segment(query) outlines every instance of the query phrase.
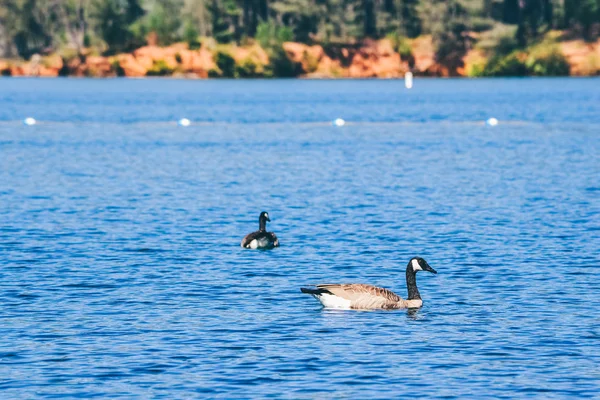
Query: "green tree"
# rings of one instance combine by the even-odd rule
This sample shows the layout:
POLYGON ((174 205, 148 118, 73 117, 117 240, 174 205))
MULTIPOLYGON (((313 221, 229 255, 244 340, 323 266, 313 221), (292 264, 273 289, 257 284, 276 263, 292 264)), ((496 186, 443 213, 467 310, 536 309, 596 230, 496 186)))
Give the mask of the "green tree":
POLYGON ((116 53, 129 50, 143 44, 143 38, 138 38, 131 26, 146 13, 137 0, 95 0, 92 4, 91 18, 96 32, 102 39, 108 47, 107 53, 116 53))
POLYGON ((181 12, 183 5, 183 0, 155 0, 155 3, 147 17, 148 19, 147 25, 150 32, 154 32, 157 36, 158 44, 163 45, 168 45, 176 41, 180 38, 179 31, 181 24, 181 12))
POLYGON ((377 36, 376 13, 374 0, 362 0, 362 13, 361 17, 363 24, 363 36, 373 38, 377 36))
POLYGON ((553 10, 551 0, 519 0, 518 28, 516 33, 519 44, 524 47, 533 40, 537 39, 540 35, 542 33, 548 30, 552 27, 553 17, 553 10))
POLYGON ((189 49, 196 49, 200 48, 200 42, 198 39, 199 34, 197 30, 195 25, 192 20, 188 18, 185 22, 183 30, 183 39, 188 45, 189 49))
MULTIPOLYGON (((313 0, 280 0, 272 4, 271 9, 275 16, 274 20, 279 22, 291 32, 293 32, 292 37, 285 40, 294 40, 302 42, 310 42, 317 33, 319 28, 320 21, 324 14, 324 9, 322 4, 315 3, 313 0)), ((264 25, 267 21, 263 21, 259 25, 264 25)), ((277 31, 272 33, 278 34, 277 31)))
POLYGON ((239 23, 241 12, 234 0, 212 0, 208 11, 211 13, 212 21, 212 36, 220 43, 228 43, 239 38, 240 34, 240 28, 239 23))
POLYGON ((577 31, 580 31, 584 39, 591 41, 595 40, 600 34, 600 0, 564 0, 564 11, 565 25, 572 28, 577 31))
POLYGON ((502 10, 503 22, 510 24, 519 24, 520 11, 519 0, 504 0, 502 10))
POLYGON ((435 57, 437 62, 445 66, 449 69, 450 74, 456 74, 458 68, 463 66, 463 58, 468 50, 469 46, 468 29, 468 14, 466 10, 458 0, 448 0, 446 3, 446 9, 441 29, 434 31, 433 38, 436 49, 435 57))
POLYGON ((418 8, 417 8, 419 1, 417 0, 402 0, 401 3, 400 14, 402 23, 402 27, 406 36, 412 38, 416 37, 421 34, 421 22, 418 15, 418 8))
POLYGON ((3 26, 7 35, 10 39, 12 43, 7 45, 7 48, 11 54, 15 49, 19 56, 27 58, 36 53, 42 53, 54 48, 66 37, 64 26, 58 12, 57 4, 49 0, 6 0, 6 4, 0 5, 0 10, 4 10, 3 26))

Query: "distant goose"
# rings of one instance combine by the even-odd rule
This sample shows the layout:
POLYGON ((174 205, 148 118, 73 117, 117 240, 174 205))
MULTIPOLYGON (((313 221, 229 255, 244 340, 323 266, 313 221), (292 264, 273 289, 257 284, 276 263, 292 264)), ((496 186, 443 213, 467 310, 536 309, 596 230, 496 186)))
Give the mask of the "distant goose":
POLYGON ((322 284, 316 285, 316 289, 301 288, 301 292, 310 294, 322 303, 324 307, 330 308, 353 309, 396 309, 417 308, 421 307, 423 303, 416 284, 416 273, 422 270, 437 274, 435 270, 429 266, 423 258, 415 257, 410 260, 406 269, 406 279, 409 299, 405 300, 391 291, 383 288, 365 284, 322 284))
POLYGON ((255 232, 249 234, 244 237, 241 243, 241 247, 251 249, 270 249, 279 246, 279 242, 277 236, 272 232, 266 232, 266 222, 270 220, 268 213, 263 211, 259 217, 259 230, 255 232))

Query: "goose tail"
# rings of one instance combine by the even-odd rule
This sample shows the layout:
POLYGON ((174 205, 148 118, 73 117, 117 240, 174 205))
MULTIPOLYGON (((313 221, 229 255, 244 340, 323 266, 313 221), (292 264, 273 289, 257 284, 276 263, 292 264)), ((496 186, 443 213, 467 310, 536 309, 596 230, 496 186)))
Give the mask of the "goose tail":
POLYGON ((326 293, 330 293, 330 292, 324 289, 316 288, 318 289, 304 288, 300 288, 301 292, 304 293, 312 295, 320 295, 326 293))

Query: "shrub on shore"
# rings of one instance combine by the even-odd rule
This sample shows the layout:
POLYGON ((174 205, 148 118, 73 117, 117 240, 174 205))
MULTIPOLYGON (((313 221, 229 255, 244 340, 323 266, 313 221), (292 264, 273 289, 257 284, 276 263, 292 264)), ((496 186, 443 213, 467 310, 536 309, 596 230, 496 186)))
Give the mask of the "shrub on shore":
POLYGON ((509 76, 507 77, 526 76, 530 74, 526 64, 527 54, 522 51, 514 51, 506 55, 493 56, 486 64, 482 72, 482 76, 494 77, 509 76))
POLYGON ((263 76, 263 70, 262 66, 250 58, 247 58, 236 64, 235 69, 235 78, 254 78, 263 76))
POLYGON ((570 66, 563 54, 561 53, 559 48, 555 45, 543 45, 533 49, 527 60, 527 66, 532 75, 537 76, 568 76, 570 71, 570 66))
POLYGON ((235 59, 228 53, 224 51, 220 50, 215 53, 215 62, 217 66, 218 70, 218 77, 229 78, 235 78, 235 59))
POLYGON ((395 51, 400 54, 401 60, 407 61, 411 68, 414 66, 415 60, 414 56, 412 52, 411 44, 410 40, 405 37, 400 35, 396 32, 393 33, 389 34, 388 33, 387 37, 392 43, 392 45, 395 51))
POLYGON ((149 76, 167 76, 172 75, 175 70, 174 68, 169 67, 167 63, 163 60, 158 60, 154 62, 152 67, 147 71, 146 75, 149 76))
POLYGON ((281 45, 273 47, 269 53, 269 64, 266 69, 265 76, 270 77, 276 77, 287 78, 296 77, 303 73, 302 64, 291 60, 281 45))
POLYGON ((115 74, 118 77, 123 77, 125 76, 125 72, 120 63, 118 59, 114 58, 111 62, 111 69, 115 74))
POLYGON ((271 22, 262 22, 257 27, 255 38, 262 48, 266 50, 269 56, 269 63, 265 68, 264 77, 295 77, 303 73, 301 63, 297 63, 290 60, 286 52, 283 48, 283 42, 292 41, 294 37, 293 32, 290 27, 279 26, 271 22))
POLYGON ((216 51, 214 57, 216 68, 211 69, 208 73, 208 76, 212 78, 254 78, 264 76, 265 66, 256 60, 251 55, 238 62, 234 58, 234 57, 221 46, 221 49, 216 51))
POLYGON ((510 76, 568 76, 570 71, 570 65, 556 44, 543 43, 524 50, 515 50, 505 55, 500 53, 490 58, 482 70, 473 72, 472 76, 487 76, 491 77, 510 76))
POLYGON ((309 73, 313 73, 317 71, 319 64, 319 59, 307 51, 306 50, 303 52, 302 59, 303 61, 306 65, 306 72, 309 73))
POLYGON ((470 77, 483 77, 486 65, 486 62, 477 62, 479 63, 475 63, 470 66, 470 69, 467 70, 467 76, 470 77))
POLYGON ((596 75, 600 75, 600 57, 596 54, 591 54, 587 57, 581 72, 585 75, 591 76, 596 75))

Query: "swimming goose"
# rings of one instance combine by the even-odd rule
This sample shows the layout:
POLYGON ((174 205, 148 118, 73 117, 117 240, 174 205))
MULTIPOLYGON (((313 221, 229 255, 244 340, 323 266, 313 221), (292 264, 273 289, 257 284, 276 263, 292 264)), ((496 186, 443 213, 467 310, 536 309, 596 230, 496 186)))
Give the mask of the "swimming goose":
POLYGON ((423 303, 416 284, 416 273, 419 271, 428 271, 434 274, 438 274, 423 258, 415 257, 410 260, 406 269, 406 279, 409 299, 405 300, 391 291, 383 288, 365 284, 322 284, 316 285, 316 289, 301 288, 301 292, 310 294, 322 303, 324 307, 330 308, 353 309, 396 309, 417 308, 421 307, 423 303))
POLYGON ((266 232, 266 222, 270 220, 269 216, 267 212, 263 211, 259 217, 259 230, 255 232, 249 234, 244 237, 241 243, 241 247, 251 249, 270 249, 279 246, 279 242, 277 236, 272 232, 266 232))

